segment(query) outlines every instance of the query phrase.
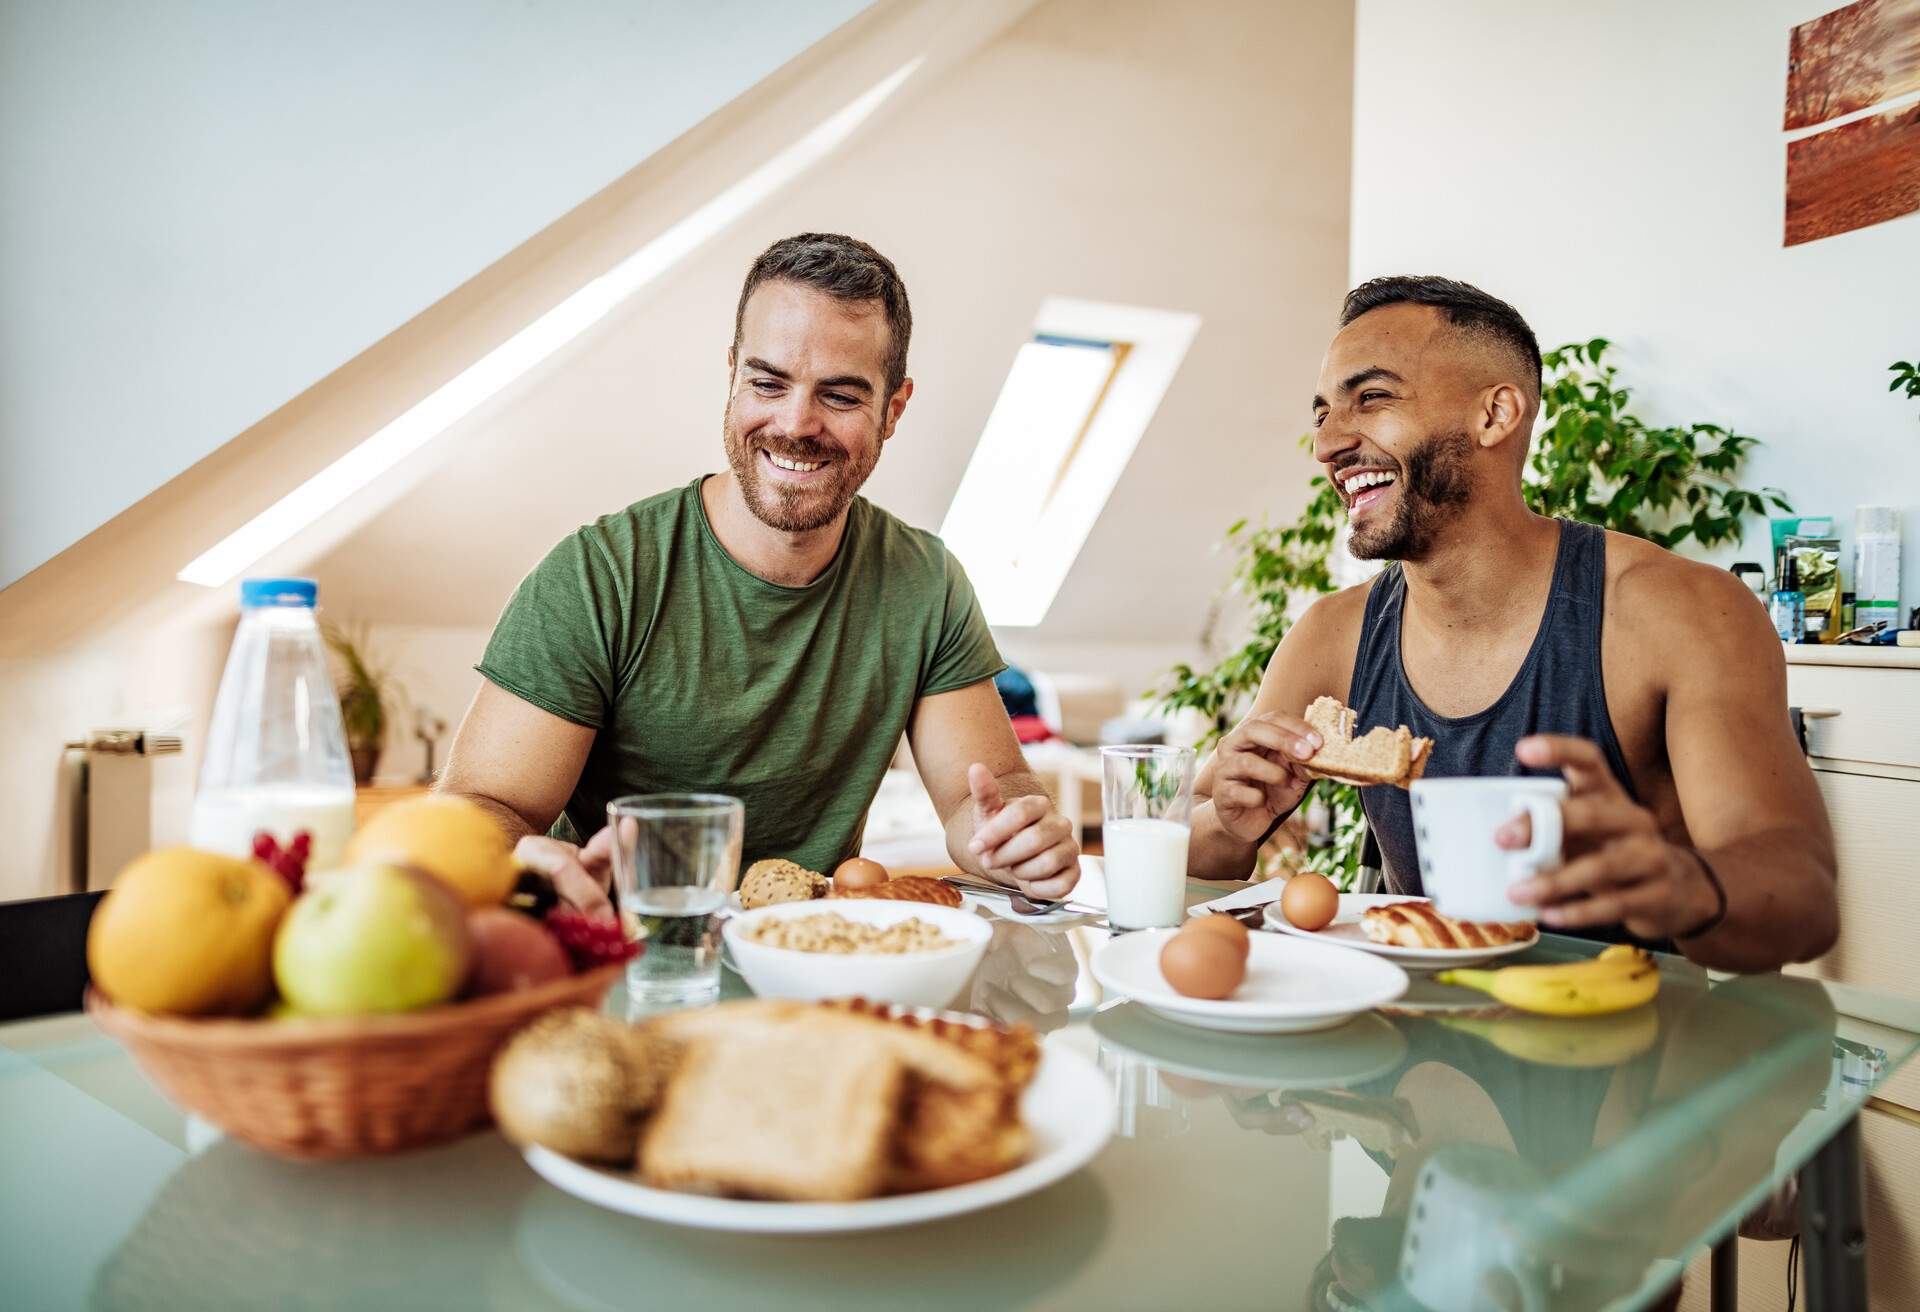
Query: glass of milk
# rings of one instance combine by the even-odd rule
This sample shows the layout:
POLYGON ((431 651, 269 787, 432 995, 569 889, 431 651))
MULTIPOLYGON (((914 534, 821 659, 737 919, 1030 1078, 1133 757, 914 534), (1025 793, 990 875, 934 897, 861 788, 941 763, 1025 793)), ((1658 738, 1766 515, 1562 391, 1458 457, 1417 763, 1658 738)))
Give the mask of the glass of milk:
POLYGON ((1184 917, 1189 832, 1196 753, 1192 748, 1140 745, 1101 747, 1103 774, 1103 839, 1109 925, 1117 930, 1179 925, 1184 917))

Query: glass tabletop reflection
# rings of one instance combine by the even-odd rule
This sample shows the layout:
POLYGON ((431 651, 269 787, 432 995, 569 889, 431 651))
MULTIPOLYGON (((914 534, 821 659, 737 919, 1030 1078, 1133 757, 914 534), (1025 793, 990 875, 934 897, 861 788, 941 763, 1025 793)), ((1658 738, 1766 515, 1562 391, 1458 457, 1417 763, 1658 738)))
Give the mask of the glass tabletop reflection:
MULTIPOLYGON (((1664 958, 1659 998, 1637 1012, 1574 1022, 1522 1016, 1420 976, 1397 1005, 1328 1031, 1296 1035, 1227 1035, 1190 1029, 1099 991, 1087 963, 1108 932, 1088 924, 1036 926, 996 916, 990 951, 954 1006, 1041 1030, 1046 1045, 1079 1051, 1103 1070, 1117 1116, 1117 1136, 1089 1167, 1039 1193, 981 1213, 898 1231, 801 1239, 675 1229, 603 1211, 542 1183, 496 1133, 395 1158, 328 1164, 284 1163, 231 1141, 170 1107, 118 1046, 77 1015, 0 1027, 0 1261, 12 1306, 122 1308, 303 1306, 569 1308, 667 1306, 828 1308, 971 1307, 1640 1308, 1829 1139, 1920 1041, 1920 1006, 1779 975, 1716 980, 1680 958, 1664 958)), ((1521 961, 1585 955, 1589 946, 1549 935, 1521 961)))

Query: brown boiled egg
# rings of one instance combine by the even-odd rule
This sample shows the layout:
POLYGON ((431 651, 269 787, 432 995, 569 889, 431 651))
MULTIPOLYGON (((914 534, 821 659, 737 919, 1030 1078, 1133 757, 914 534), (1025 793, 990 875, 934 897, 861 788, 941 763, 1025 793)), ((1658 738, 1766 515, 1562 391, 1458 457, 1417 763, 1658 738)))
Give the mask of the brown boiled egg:
POLYGON ((1159 963, 1162 975, 1174 990, 1185 996, 1215 1000, 1227 997, 1240 985, 1246 974, 1245 954, 1227 935, 1189 928, 1173 935, 1162 948, 1159 963))
POLYGON ((1285 885, 1280 900, 1281 909, 1288 922, 1300 930, 1317 931, 1332 923, 1339 911, 1339 893, 1333 883, 1324 876, 1313 872, 1301 872, 1292 876, 1285 885))
POLYGON ((834 871, 832 881, 836 891, 844 894, 868 891, 889 881, 888 871, 877 862, 856 856, 843 862, 834 871))
POLYGON ((1190 918, 1182 933, 1205 933, 1217 937, 1234 945, 1242 961, 1246 959, 1250 950, 1250 932, 1244 924, 1231 915, 1208 912, 1190 918))

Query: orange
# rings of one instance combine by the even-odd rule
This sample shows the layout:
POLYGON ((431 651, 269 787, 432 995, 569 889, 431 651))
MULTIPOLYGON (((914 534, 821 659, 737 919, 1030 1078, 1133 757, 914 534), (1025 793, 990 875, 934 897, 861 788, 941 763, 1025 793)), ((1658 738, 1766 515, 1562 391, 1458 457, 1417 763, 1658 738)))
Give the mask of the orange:
POLYGON ((88 931, 88 962, 94 982, 117 1003, 151 1012, 189 1016, 251 1013, 263 1006, 272 995, 272 950, 276 928, 292 897, 282 878, 254 862, 182 847, 150 852, 127 865, 95 912, 88 931))
POLYGON ((378 812, 351 838, 343 864, 390 863, 415 866, 452 888, 468 906, 499 905, 513 888, 519 873, 507 835, 488 812, 465 798, 436 794, 397 803, 378 812))

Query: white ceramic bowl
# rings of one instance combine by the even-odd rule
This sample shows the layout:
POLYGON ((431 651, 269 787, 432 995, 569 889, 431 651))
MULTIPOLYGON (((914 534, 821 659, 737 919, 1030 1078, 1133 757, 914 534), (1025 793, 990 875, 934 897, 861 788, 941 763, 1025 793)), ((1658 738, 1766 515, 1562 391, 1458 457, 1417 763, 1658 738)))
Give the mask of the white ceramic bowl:
POLYGON ((854 996, 901 1005, 941 1008, 950 1004, 977 967, 991 939, 992 926, 973 910, 898 900, 836 899, 777 904, 731 916, 724 924, 723 937, 739 972, 758 996, 805 1001, 854 996), (917 917, 957 942, 952 946, 932 951, 900 954, 829 954, 774 947, 747 939, 745 932, 763 920, 796 918, 833 913, 850 920, 882 926, 917 917))

